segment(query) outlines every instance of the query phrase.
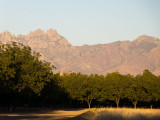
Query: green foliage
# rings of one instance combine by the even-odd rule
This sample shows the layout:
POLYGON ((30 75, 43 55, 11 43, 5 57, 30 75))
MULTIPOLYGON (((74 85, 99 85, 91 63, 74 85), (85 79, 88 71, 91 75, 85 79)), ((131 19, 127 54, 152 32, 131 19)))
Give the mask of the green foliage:
POLYGON ((61 84, 61 85, 66 91, 67 92, 68 92, 71 98, 74 99, 78 100, 85 101, 88 103, 89 109, 90 107, 90 105, 93 99, 99 99, 97 98, 99 93, 98 92, 98 84, 100 83, 99 76, 97 75, 89 75, 91 76, 80 74, 82 73, 75 74, 77 73, 70 73, 72 74, 67 74, 63 76, 63 80, 61 84))
POLYGON ((7 44, 5 45, 1 44, 0 49, 0 80, 4 85, 9 86, 9 87, 17 92, 21 92, 23 89, 28 88, 30 89, 37 94, 39 94, 41 90, 42 90, 45 83, 46 82, 50 80, 51 76, 53 76, 52 70, 53 66, 50 65, 50 63, 43 61, 39 60, 40 54, 35 52, 32 52, 30 47, 14 42, 11 43, 13 44, 7 44))
POLYGON ((60 86, 69 94, 73 101, 74 100, 75 100, 87 101, 89 108, 92 101, 93 100, 101 101, 102 102, 108 100, 112 101, 112 100, 116 102, 118 108, 120 100, 124 99, 128 99, 129 100, 134 104, 135 108, 139 100, 140 101, 149 102, 156 101, 160 100, 160 94, 159 89, 160 83, 160 79, 159 77, 154 75, 146 69, 142 75, 133 76, 129 74, 125 75, 121 75, 120 73, 116 72, 110 73, 105 76, 94 74, 89 75, 85 75, 78 73, 79 74, 74 73, 68 74, 63 75, 60 81, 60 86))
POLYGON ((126 77, 122 75, 117 72, 112 73, 108 74, 107 74, 105 78, 105 80, 103 84, 103 90, 102 99, 103 97, 105 101, 106 99, 113 100, 116 102, 117 106, 118 107, 120 99, 126 98, 125 97, 125 92, 128 87, 129 87, 126 77))
POLYGON ((136 106, 138 102, 139 101, 143 101, 144 99, 144 102, 147 96, 146 91, 144 87, 141 83, 141 78, 140 80, 141 75, 136 75, 138 76, 134 77, 130 75, 131 76, 127 76, 128 82, 130 82, 130 87, 127 89, 126 94, 126 98, 128 98, 133 103, 135 108, 136 108, 136 106))
POLYGON ((69 101, 68 93, 65 93, 60 84, 61 84, 61 80, 62 80, 60 75, 58 74, 54 74, 53 78, 44 86, 44 88, 41 93, 41 96, 40 96, 43 102, 46 103, 53 105, 59 104, 63 104, 67 103, 68 99, 69 101))
POLYGON ((148 70, 144 70, 143 75, 140 77, 141 83, 143 86, 146 92, 146 96, 144 100, 151 103, 152 104, 153 104, 152 102, 160 100, 160 88, 159 90, 160 85, 160 81, 157 76, 156 76, 153 74, 148 70))

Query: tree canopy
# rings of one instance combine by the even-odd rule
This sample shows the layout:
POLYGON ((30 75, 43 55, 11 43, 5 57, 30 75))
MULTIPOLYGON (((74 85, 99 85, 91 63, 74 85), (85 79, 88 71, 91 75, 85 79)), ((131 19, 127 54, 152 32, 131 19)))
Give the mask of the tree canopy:
MULTIPOLYGON (((1 86, 0 84, 1 93, 8 95, 8 90, 12 91, 12 93, 19 94, 27 90, 29 92, 26 94, 31 94, 31 92, 32 92, 39 95, 41 92, 45 84, 50 81, 51 78, 53 78, 53 74, 52 69, 55 67, 48 62, 44 62, 46 61, 39 60, 40 54, 36 52, 33 52, 30 47, 26 46, 25 46, 22 44, 14 42, 10 43, 12 44, 0 44, 0 80, 1 86)), ((4 98, 4 97, 5 96, 1 97, 4 98)))

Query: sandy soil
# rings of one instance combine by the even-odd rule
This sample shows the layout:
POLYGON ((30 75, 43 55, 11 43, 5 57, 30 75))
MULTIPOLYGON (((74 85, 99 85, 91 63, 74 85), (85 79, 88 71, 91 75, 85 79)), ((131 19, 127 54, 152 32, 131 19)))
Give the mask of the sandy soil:
POLYGON ((79 115, 88 111, 88 109, 64 109, 62 110, 58 110, 48 111, 33 113, 29 112, 29 113, 22 112, 21 114, 21 112, 17 113, 0 113, 0 120, 61 120, 66 119, 77 116, 78 115, 79 115))

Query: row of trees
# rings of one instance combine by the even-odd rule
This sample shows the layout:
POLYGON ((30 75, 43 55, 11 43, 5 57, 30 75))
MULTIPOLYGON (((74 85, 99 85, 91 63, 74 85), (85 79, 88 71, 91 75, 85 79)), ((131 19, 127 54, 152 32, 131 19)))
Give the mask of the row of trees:
POLYGON ((61 85, 72 98, 75 99, 88 102, 89 109, 92 101, 93 100, 95 100, 103 102, 107 100, 114 101, 116 102, 118 108, 120 100, 125 99, 126 99, 132 102, 135 108, 138 102, 138 101, 143 102, 148 102, 152 106, 154 102, 159 101, 160 99, 160 77, 156 76, 149 71, 145 70, 142 75, 138 75, 135 77, 131 75, 122 75, 117 72, 114 72, 106 75, 106 76, 94 74, 89 75, 77 74, 73 73, 68 75, 67 74, 61 77, 61 85))
POLYGON ((151 106, 156 103, 160 101, 160 76, 156 76, 146 69, 142 74, 135 76, 129 75, 122 75, 117 72, 110 73, 104 76, 96 74, 87 75, 79 73, 78 74, 74 73, 61 75, 58 73, 53 75, 53 70, 55 67, 49 63, 45 61, 39 60, 40 54, 32 51, 30 47, 17 43, 13 42, 12 44, 0 44, 0 106, 22 106, 26 105, 33 106, 51 106, 55 107, 59 106, 64 107, 64 105, 70 106, 75 103, 81 106, 87 103, 90 109, 92 103, 95 103, 105 105, 106 101, 112 102, 113 101, 119 106, 120 101, 123 101, 123 103, 132 102, 135 108, 138 102, 145 102, 150 104, 151 106))

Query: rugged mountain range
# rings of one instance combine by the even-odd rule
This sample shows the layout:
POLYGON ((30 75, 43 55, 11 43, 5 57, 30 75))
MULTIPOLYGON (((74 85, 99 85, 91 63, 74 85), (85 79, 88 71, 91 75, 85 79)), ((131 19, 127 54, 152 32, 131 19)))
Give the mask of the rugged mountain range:
POLYGON ((156 74, 160 75, 160 39, 151 36, 143 35, 132 41, 119 41, 107 44, 88 45, 78 46, 73 46, 62 36, 58 34, 55 30, 51 29, 45 32, 39 29, 26 35, 20 35, 16 36, 7 31, 0 34, 0 41, 4 43, 8 43, 14 41, 22 43, 29 46, 34 50, 42 54, 42 58, 53 63, 57 68, 56 72, 60 71, 63 72, 67 72, 71 71, 84 73, 88 74, 92 73, 105 74, 108 72, 118 71, 121 73, 125 74, 129 73, 135 75, 143 72, 144 69, 148 69, 152 72, 156 74))

